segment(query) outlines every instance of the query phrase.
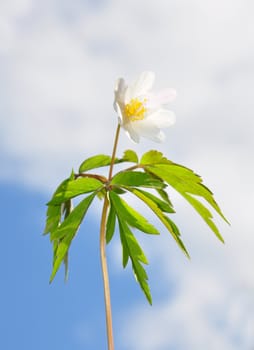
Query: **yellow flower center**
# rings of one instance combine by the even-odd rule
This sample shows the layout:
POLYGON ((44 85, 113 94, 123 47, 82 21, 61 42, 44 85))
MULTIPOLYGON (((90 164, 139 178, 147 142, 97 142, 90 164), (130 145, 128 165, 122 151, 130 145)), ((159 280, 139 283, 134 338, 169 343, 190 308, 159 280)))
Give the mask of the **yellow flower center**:
POLYGON ((127 118, 131 121, 143 120, 146 112, 147 110, 144 105, 145 99, 142 103, 140 100, 136 99, 131 99, 131 101, 127 104, 125 105, 124 109, 124 113, 127 118))

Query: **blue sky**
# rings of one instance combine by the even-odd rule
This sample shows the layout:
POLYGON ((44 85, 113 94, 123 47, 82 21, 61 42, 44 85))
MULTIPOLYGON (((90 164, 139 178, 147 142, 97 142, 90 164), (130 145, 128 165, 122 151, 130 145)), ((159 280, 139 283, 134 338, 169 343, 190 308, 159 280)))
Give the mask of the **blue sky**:
POLYGON ((67 1, 3 0, 0 5, 0 169, 2 241, 1 263, 2 271, 1 304, 1 348, 9 350, 20 349, 106 349, 103 296, 98 249, 98 219, 101 207, 94 205, 71 250, 70 263, 70 281, 65 285, 62 269, 51 286, 48 282, 51 266, 51 249, 47 237, 42 236, 47 202, 57 184, 86 158, 97 153, 110 153, 117 120, 112 105, 115 79, 122 76, 131 82, 141 72, 148 69, 156 72, 155 90, 166 87, 177 89, 178 97, 171 107, 176 114, 176 125, 166 131, 167 141, 159 145, 146 141, 134 146, 122 131, 118 152, 119 156, 126 148, 133 148, 139 155, 151 148, 161 150, 172 160, 190 167, 202 176, 231 222, 231 228, 216 219, 227 244, 221 245, 209 230, 179 196, 170 192, 177 211, 175 218, 192 257, 191 262, 187 261, 161 227, 161 237, 138 236, 150 262, 148 269, 154 305, 148 305, 133 277, 130 269, 122 270, 120 241, 115 237, 108 249, 112 294, 114 325, 117 349, 136 350, 253 350, 254 341, 253 213, 253 166, 254 130, 253 111, 254 45, 253 2, 246 0, 223 0, 121 1, 67 1))
MULTIPOLYGON (((62 270, 52 285, 48 284, 51 266, 51 248, 47 239, 40 234, 43 230, 46 197, 18 186, 8 185, 1 186, 2 199, 5 204, 1 211, 6 223, 3 231, 4 235, 2 243, 4 248, 1 255, 2 274, 1 303, 2 316, 1 329, 1 347, 8 349, 14 349, 18 347, 22 349, 43 349, 47 348, 76 349, 88 348, 93 349, 104 348, 106 341, 104 327, 104 307, 98 248, 98 236, 96 224, 92 219, 87 218, 85 227, 80 230, 80 234, 73 246, 71 256, 70 282, 65 285, 62 270)), ((127 274, 118 277, 112 284, 114 303, 114 308, 116 312, 116 320, 120 309, 124 309, 126 299, 132 300, 135 291, 140 294, 133 279, 128 278, 127 274)))

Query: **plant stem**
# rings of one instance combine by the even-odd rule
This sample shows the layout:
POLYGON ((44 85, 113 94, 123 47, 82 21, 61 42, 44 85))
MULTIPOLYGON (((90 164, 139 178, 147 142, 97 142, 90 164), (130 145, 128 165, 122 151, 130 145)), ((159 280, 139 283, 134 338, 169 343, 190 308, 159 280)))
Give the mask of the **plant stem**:
POLYGON ((111 303, 110 298, 110 290, 108 272, 107 266, 106 251, 106 241, 105 237, 106 225, 107 213, 109 204, 108 200, 107 195, 105 195, 103 208, 102 213, 100 232, 100 246, 101 264, 103 280, 104 290, 105 309, 106 315, 107 334, 108 344, 108 350, 114 350, 113 330, 112 321, 111 303))
MULTIPOLYGON (((107 334, 108 344, 108 350, 114 350, 113 328, 112 321, 112 316, 110 294, 110 289, 108 273, 106 254, 106 226, 107 214, 109 205, 109 201, 106 193, 104 200, 103 208, 102 213, 100 231, 100 246, 101 264, 103 280, 104 290, 105 309, 106 315, 107 334)), ((110 181, 112 177, 114 164, 119 136, 120 130, 120 125, 119 123, 116 132, 111 161, 108 178, 108 181, 110 181)))
POLYGON ((120 129, 120 124, 118 124, 115 137, 113 149, 112 154, 111 162, 109 172, 108 180, 110 181, 112 177, 113 168, 115 159, 117 146, 119 137, 120 129))

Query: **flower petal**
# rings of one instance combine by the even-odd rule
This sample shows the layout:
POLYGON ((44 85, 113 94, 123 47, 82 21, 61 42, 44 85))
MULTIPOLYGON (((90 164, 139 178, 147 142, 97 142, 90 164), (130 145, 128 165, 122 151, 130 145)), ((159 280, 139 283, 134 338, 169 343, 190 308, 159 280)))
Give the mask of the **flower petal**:
POLYGON ((150 71, 144 71, 139 77, 136 81, 127 88, 125 96, 125 103, 128 103, 131 99, 139 97, 146 95, 153 85, 155 77, 154 73, 150 71))
POLYGON ((121 126, 123 122, 123 118, 122 111, 118 103, 115 101, 114 106, 115 110, 117 113, 118 117, 118 121, 121 126))
POLYGON ((132 126, 135 132, 139 135, 143 137, 151 140, 157 142, 161 142, 165 139, 164 134, 159 128, 153 121, 148 119, 143 119, 145 120, 137 121, 132 123, 132 126))
POLYGON ((141 136, 157 142, 161 142, 164 140, 165 136, 161 129, 162 128, 172 126, 175 122, 175 117, 174 113, 161 107, 175 98, 176 94, 175 90, 171 89, 163 90, 157 94, 150 93, 155 77, 155 73, 148 71, 144 71, 134 83, 129 86, 127 86, 123 78, 118 79, 115 88, 115 96, 114 107, 118 115, 118 122, 125 131, 131 140, 138 143, 141 136))
POLYGON ((148 115, 146 120, 150 121, 159 128, 163 128, 172 126, 175 122, 175 115, 172 111, 164 109, 160 109, 148 115))
POLYGON ((147 108, 151 109, 155 109, 160 107, 162 105, 167 104, 173 101, 176 97, 176 90, 172 89, 165 89, 155 94, 153 94, 149 93, 147 97, 147 102, 146 104, 147 108))
POLYGON ((140 139, 140 137, 138 133, 136 132, 132 126, 133 123, 124 123, 126 124, 122 124, 122 126, 125 130, 126 133, 130 139, 136 143, 139 143, 140 139))
POLYGON ((114 88, 115 97, 114 104, 114 108, 117 112, 117 108, 116 106, 117 102, 119 104, 124 103, 124 95, 127 88, 127 86, 123 78, 119 78, 116 82, 115 89, 114 88))

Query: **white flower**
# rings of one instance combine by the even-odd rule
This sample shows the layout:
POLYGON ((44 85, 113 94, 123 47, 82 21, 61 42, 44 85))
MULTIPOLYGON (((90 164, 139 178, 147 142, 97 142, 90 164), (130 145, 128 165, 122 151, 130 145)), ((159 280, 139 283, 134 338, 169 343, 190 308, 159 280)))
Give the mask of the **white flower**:
POLYGON ((118 79, 116 83, 114 107, 118 115, 121 127, 124 128, 127 134, 134 142, 138 143, 141 136, 157 142, 162 142, 165 137, 164 133, 159 129, 169 127, 175 123, 175 114, 162 106, 172 101, 176 96, 175 90, 171 89, 164 90, 156 94, 152 94, 150 91, 153 85, 155 74, 152 72, 147 71, 142 73, 136 81, 132 85, 127 86, 123 78, 118 79))

